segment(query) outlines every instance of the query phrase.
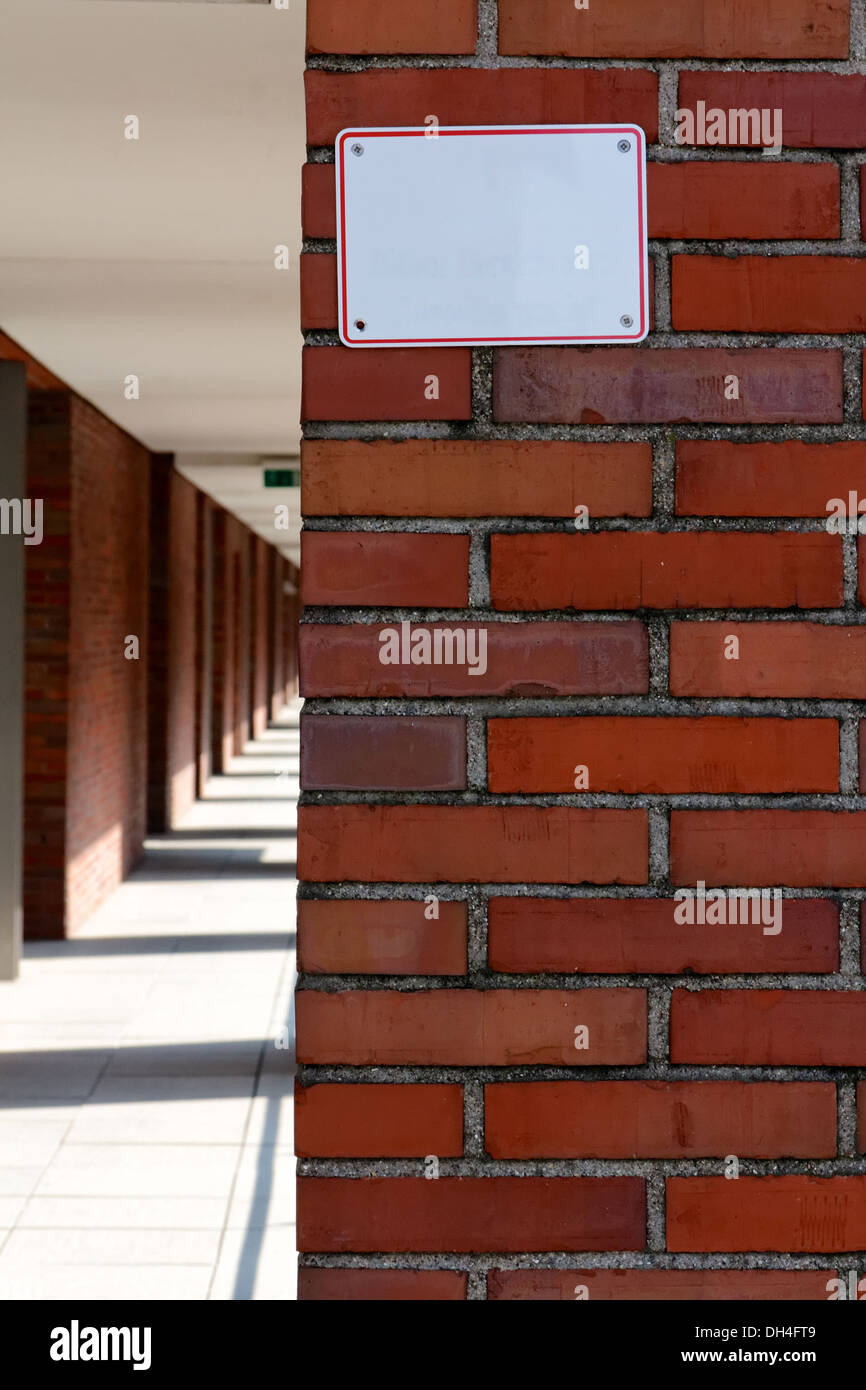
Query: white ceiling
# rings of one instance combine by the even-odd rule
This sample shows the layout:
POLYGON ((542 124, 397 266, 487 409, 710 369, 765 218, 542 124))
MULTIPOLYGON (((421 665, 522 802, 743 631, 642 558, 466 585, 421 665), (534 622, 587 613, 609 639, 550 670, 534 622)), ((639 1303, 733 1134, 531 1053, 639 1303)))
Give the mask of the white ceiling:
POLYGON ((297 500, 263 488, 259 457, 296 455, 299 435, 300 355, 298 281, 300 170, 305 154, 302 81, 304 44, 304 0, 291 0, 288 11, 250 0, 0 0, 0 326, 65 381, 154 450, 176 452, 179 466, 228 508, 295 559, 298 537, 273 530, 274 502, 297 500), (140 400, 125 401, 122 386, 128 373, 140 378, 140 400), (290 270, 274 269, 274 246, 290 247, 290 270), (140 140, 124 139, 124 117, 139 116, 140 140))

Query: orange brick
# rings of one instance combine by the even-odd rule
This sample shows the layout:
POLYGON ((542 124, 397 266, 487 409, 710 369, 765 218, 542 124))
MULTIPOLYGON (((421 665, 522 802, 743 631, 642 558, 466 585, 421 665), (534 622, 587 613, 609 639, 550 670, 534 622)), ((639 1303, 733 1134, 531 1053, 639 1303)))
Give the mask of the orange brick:
POLYGON ((491 590, 494 608, 511 611, 661 608, 832 607, 842 603, 842 537, 827 534, 679 533, 624 532, 597 534, 492 535, 491 540, 491 590))
POLYGON ((648 516, 652 505, 652 448, 644 443, 595 443, 547 441, 416 440, 401 441, 311 440, 302 442, 302 504, 304 515, 344 516, 472 517, 528 515, 573 518, 577 504, 587 507, 591 516, 648 516))
POLYGON ((391 54, 470 54, 475 52, 477 32, 477 0, 438 0, 432 4, 427 0, 353 0, 347 5, 344 0, 307 0, 307 53, 391 54))
POLYGON ((812 255, 798 256, 679 256, 672 259, 672 320, 674 329, 685 330, 790 333, 834 333, 863 332, 866 327, 866 260, 860 258, 812 255))
POLYGON ((499 1083, 485 1085, 485 1149, 497 1159, 722 1157, 734 1150, 743 1157, 833 1157, 836 1152, 836 1092, 833 1083, 706 1081, 579 1081, 499 1083))
MULTIPOLYGON (((834 238, 840 235, 840 182, 838 166, 831 162, 811 164, 704 161, 650 162, 647 167, 648 227, 650 238, 702 239, 729 238, 745 239, 834 238)), ((335 231, 309 232, 309 235, 336 235, 335 231)), ((332 204, 334 200, 333 175, 329 185, 332 204)))
POLYGON ((305 806, 299 812, 299 879, 313 881, 450 882, 647 882, 647 814, 642 810, 423 805, 387 806, 349 804, 337 806, 305 806))
POLYGON ((730 4, 728 0, 689 0, 688 5, 667 5, 650 8, 641 0, 609 0, 579 9, 560 0, 535 0, 530 6, 523 0, 499 0, 499 52, 508 55, 545 55, 602 58, 735 58, 792 59, 845 58, 849 51, 849 0, 787 0, 783 6, 730 4))
POLYGON ((832 901, 813 898, 784 900, 784 930, 777 936, 764 936, 762 924, 750 922, 725 931, 677 922, 674 913, 679 904, 672 899, 537 898, 521 897, 491 898, 488 905, 488 956, 491 969, 498 972, 611 973, 708 973, 831 972, 839 969, 838 909, 832 901))
POLYGON ((463 1087, 456 1085, 377 1084, 349 1085, 321 1083, 310 1087, 295 1086, 295 1150, 298 1157, 411 1158, 434 1154, 442 1158, 463 1154, 463 1087))
POLYGON ((576 766, 587 768, 585 790, 610 792, 735 793, 834 791, 839 785, 838 724, 835 720, 714 717, 602 717, 572 718, 560 716, 549 718, 488 719, 488 785, 490 792, 574 793, 576 766))
POLYGON ((465 903, 441 901, 437 904, 438 918, 427 918, 428 905, 423 901, 373 900, 319 900, 303 899, 298 902, 298 969, 317 974, 464 975, 467 967, 467 908, 465 903))
POLYGON ((641 989, 563 990, 475 990, 445 989, 403 992, 373 990, 330 992, 303 990, 296 994, 298 1061, 309 1064, 463 1066, 553 1064, 562 1066, 629 1065, 646 1060, 646 993, 641 989), (576 1047, 576 1028, 588 1029, 588 1048, 576 1047))
POLYGON ((646 1244, 644 1179, 637 1178, 541 1178, 533 1177, 441 1178, 435 1182, 419 1178, 301 1178, 298 1184, 298 1242, 301 1252, 383 1251, 484 1252, 567 1250, 639 1250, 646 1244))
POLYGON ((748 623, 724 622, 702 623, 675 622, 671 624, 670 693, 682 696, 706 695, 771 697, 866 698, 866 628, 798 622, 757 622, 748 623), (724 653, 736 650, 737 659, 728 659, 724 653), (734 649, 731 638, 738 640, 734 649))
POLYGON ((672 811, 670 829, 671 881, 678 884, 743 885, 806 887, 826 885, 837 887, 866 887, 866 812, 761 809, 730 811, 672 811))
POLYGON ((596 1301, 760 1301, 825 1301, 828 1296, 827 1282, 836 1274, 831 1270, 773 1270, 551 1269, 493 1270, 488 1274, 487 1301, 574 1301, 581 1289, 580 1298, 596 1301))
POLYGON ((463 609, 468 603, 469 536, 463 535, 437 535, 406 532, 347 532, 303 531, 301 538, 302 599, 305 605, 442 607, 463 609))
POLYGON ((866 1245, 866 1177, 742 1176, 735 1182, 720 1178, 667 1178, 667 1249, 672 1252, 711 1251, 716 1252, 769 1251, 832 1253, 862 1250, 866 1245))

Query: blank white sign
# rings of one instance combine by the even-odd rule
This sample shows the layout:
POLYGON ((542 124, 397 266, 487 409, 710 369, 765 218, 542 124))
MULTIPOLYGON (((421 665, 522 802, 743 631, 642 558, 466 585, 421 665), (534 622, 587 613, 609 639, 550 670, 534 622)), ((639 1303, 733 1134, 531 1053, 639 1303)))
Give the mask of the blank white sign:
POLYGON ((645 338, 649 327, 644 132, 634 125, 447 127, 351 129, 340 132, 336 144, 339 310, 339 336, 351 347, 398 347, 458 344, 633 343, 645 338))

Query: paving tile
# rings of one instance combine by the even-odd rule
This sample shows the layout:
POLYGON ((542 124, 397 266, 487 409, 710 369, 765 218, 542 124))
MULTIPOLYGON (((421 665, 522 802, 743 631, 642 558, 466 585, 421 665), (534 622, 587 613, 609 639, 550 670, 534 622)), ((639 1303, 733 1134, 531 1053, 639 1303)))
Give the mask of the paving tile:
POLYGON ((219 1299, 295 1298, 295 1162, 291 1152, 293 1051, 273 1045, 293 1014, 298 704, 290 715, 296 724, 272 730, 230 763, 229 775, 213 779, 176 832, 149 840, 145 861, 70 942, 28 943, 20 981, 0 987, 0 1299, 188 1300, 219 1299))

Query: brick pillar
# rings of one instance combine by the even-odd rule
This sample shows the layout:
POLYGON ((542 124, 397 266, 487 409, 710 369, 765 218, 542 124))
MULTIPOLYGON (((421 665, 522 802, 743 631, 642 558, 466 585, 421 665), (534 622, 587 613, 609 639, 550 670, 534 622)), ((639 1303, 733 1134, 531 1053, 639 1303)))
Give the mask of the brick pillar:
POLYGON ((233 729, 232 749, 235 754, 240 754, 251 733, 250 712, 250 660, 252 535, 240 522, 234 522, 235 539, 233 553, 234 590, 233 594, 234 616, 234 699, 235 717, 233 729))
POLYGON ((252 737, 259 737, 266 729, 268 720, 269 668, 268 639, 270 554, 273 550, 265 541, 255 536, 252 540, 252 612, 250 628, 249 691, 252 737))
POLYGON ((195 742, 197 757, 196 793, 201 797, 212 769, 213 680, 214 608, 214 517, 217 509, 205 494, 196 492, 196 571, 197 575, 196 652, 196 709, 195 742))
POLYGON ((278 552, 273 551, 272 569, 271 648, 272 653, 271 672, 271 717, 277 719, 285 703, 286 666, 285 597, 283 587, 286 562, 278 552))
POLYGON ((828 1278, 865 1244, 866 1008, 858 940, 866 869, 862 704, 866 691, 866 584, 858 576, 857 500, 866 496, 866 435, 862 397, 866 267, 857 184, 864 134, 860 6, 755 5, 493 0, 368 5, 308 0, 307 136, 312 155, 304 174, 303 328, 316 331, 304 354, 303 540, 302 723, 297 1108, 301 1298, 322 1299, 792 1299, 827 1300, 828 1278), (337 339, 333 147, 342 127, 423 126, 432 114, 444 126, 638 123, 647 135, 655 329, 641 346, 347 349, 337 339))
POLYGON ((212 721, 211 726, 211 761, 213 774, 225 772, 233 750, 233 738, 235 714, 235 573, 232 541, 234 532, 233 519, 222 508, 213 507, 213 606, 211 696, 212 721))
POLYGON ((44 501, 44 542, 27 550, 27 698, 25 732, 25 934, 41 938, 72 934, 118 884, 140 856, 145 829, 147 794, 147 707, 149 487, 150 456, 147 450, 73 393, 49 390, 30 393, 27 491, 44 501))
POLYGON ((157 454, 151 458, 151 531, 148 735, 148 824, 152 833, 168 830, 193 802, 196 794, 196 655, 198 605, 196 555, 196 488, 173 469, 173 455, 157 454))

